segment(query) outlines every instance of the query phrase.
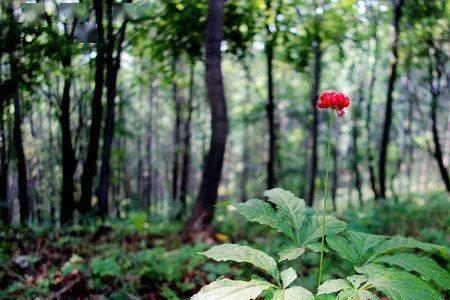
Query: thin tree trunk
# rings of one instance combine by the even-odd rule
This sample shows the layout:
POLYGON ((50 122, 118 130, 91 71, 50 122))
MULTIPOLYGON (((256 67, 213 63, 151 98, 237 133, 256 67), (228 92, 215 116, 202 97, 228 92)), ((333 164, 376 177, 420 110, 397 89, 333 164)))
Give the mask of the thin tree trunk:
MULTIPOLYGON (((277 151, 277 138, 275 114, 276 107, 274 97, 273 63, 274 55, 274 51, 276 43, 276 35, 270 31, 269 24, 266 24, 266 28, 267 40, 265 45, 265 49, 267 70, 267 83, 268 99, 266 107, 269 135, 269 140, 267 168, 267 188, 270 189, 276 186, 277 182, 276 173, 277 151)), ((266 0, 266 8, 269 13, 272 9, 272 0, 266 0)))
MULTIPOLYGON (((243 127, 244 125, 243 134, 243 142, 242 140, 243 147, 242 160, 243 166, 241 178, 241 191, 240 198, 241 202, 245 202, 247 199, 247 188, 249 169, 249 123, 248 112, 244 110, 244 114, 243 127)), ((249 66, 245 62, 244 67, 246 78, 245 93, 246 91, 245 103, 250 100, 251 76, 249 66)))
POLYGON ((29 221, 30 216, 28 188, 27 183, 28 182, 26 160, 23 143, 22 128, 23 117, 22 116, 22 102, 19 93, 19 85, 20 77, 18 63, 15 52, 15 49, 11 49, 9 54, 11 73, 11 94, 13 98, 14 112, 13 135, 14 144, 18 176, 18 194, 20 209, 20 221, 23 226, 29 221))
POLYGON ((361 113, 360 112, 360 103, 363 103, 363 87, 361 82, 359 89, 359 98, 360 96, 359 103, 355 104, 352 110, 353 114, 352 135, 352 142, 353 158, 352 165, 355 178, 355 185, 358 195, 358 200, 361 208, 363 206, 362 183, 361 177, 361 173, 359 169, 360 156, 359 151, 359 146, 358 142, 359 136, 359 130, 358 125, 360 118, 361 113))
POLYGON ((113 59, 113 51, 116 45, 113 30, 112 0, 109 0, 107 4, 108 27, 107 31, 108 41, 108 45, 106 53, 106 96, 107 100, 104 130, 103 135, 102 161, 100 173, 99 194, 98 192, 99 204, 99 215, 103 218, 107 216, 108 212, 108 196, 110 181, 110 164, 113 139, 115 124, 115 101, 117 90, 117 77, 120 66, 120 61, 126 29, 127 19, 123 23, 118 34, 116 57, 113 59))
POLYGON ((178 86, 176 78, 177 62, 177 58, 174 57, 172 65, 173 77, 173 81, 172 85, 174 106, 175 110, 175 121, 173 135, 173 146, 174 148, 173 153, 172 176, 172 198, 175 203, 178 203, 180 189, 179 174, 179 170, 181 147, 181 142, 180 144, 181 136, 181 122, 182 104, 181 97, 178 92, 178 86))
POLYGON ((206 66, 205 81, 207 92, 207 98, 209 102, 211 113, 211 134, 210 149, 204 160, 203 173, 198 196, 195 203, 192 211, 192 215, 186 228, 188 233, 193 233, 205 230, 209 225, 213 218, 215 205, 218 197, 218 189, 220 182, 226 143, 228 132, 228 121, 227 110, 224 92, 221 65, 221 53, 220 46, 223 34, 224 0, 209 0, 209 5, 206 32, 206 66))
POLYGON ((390 138, 390 131, 392 123, 393 107, 393 93, 397 76, 398 56, 398 45, 400 33, 400 23, 402 12, 403 0, 393 0, 393 19, 394 37, 392 45, 391 52, 393 59, 391 66, 390 75, 389 75, 387 91, 386 102, 385 116, 382 135, 380 155, 378 164, 379 180, 379 194, 376 200, 386 199, 386 166, 388 155, 388 149, 390 138))
POLYGON ((143 175, 143 168, 142 147, 142 141, 140 137, 138 137, 136 142, 137 158, 136 179, 136 195, 139 200, 139 204, 142 209, 145 206, 142 200, 142 195, 143 195, 142 191, 143 175))
POLYGON ((431 103, 431 111, 432 131, 434 148, 433 155, 438 165, 439 171, 442 179, 448 193, 450 193, 450 177, 449 172, 447 168, 444 163, 438 127, 437 114, 439 101, 440 91, 440 81, 442 76, 442 72, 439 60, 438 54, 438 50, 434 49, 436 60, 436 65, 433 73, 432 59, 430 56, 429 75, 429 82, 430 90, 432 98, 431 103), (434 71, 437 74, 435 79, 433 75, 434 71))
POLYGON ((151 209, 153 190, 153 169, 154 171, 153 164, 153 108, 153 98, 154 88, 153 81, 150 85, 149 98, 149 103, 148 101, 149 109, 149 114, 147 131, 146 146, 146 171, 147 171, 145 192, 146 202, 146 210, 151 209))
POLYGON ((312 141, 312 145, 310 163, 309 181, 309 185, 307 199, 307 205, 312 206, 314 201, 315 191, 316 176, 317 172, 318 152, 318 147, 317 143, 318 137, 318 126, 319 124, 317 104, 319 92, 320 85, 321 61, 321 46, 320 39, 316 39, 313 43, 313 51, 312 80, 311 93, 310 98, 311 108, 313 111, 313 117, 310 134, 312 141))
POLYGON ((376 71, 379 59, 380 45, 378 33, 378 21, 375 15, 373 34, 372 38, 373 38, 375 44, 374 47, 374 61, 371 67, 371 76, 368 89, 368 98, 366 116, 366 120, 365 124, 367 135, 367 140, 366 149, 368 165, 369 173, 369 177, 370 183, 375 199, 379 199, 379 193, 377 183, 375 167, 375 156, 373 148, 372 141, 373 133, 371 128, 372 124, 372 115, 373 97, 376 78, 376 71))
POLYGON ((103 7, 102 0, 94 0, 94 8, 96 17, 97 33, 97 54, 95 62, 96 67, 95 76, 95 85, 93 93, 93 97, 91 103, 91 124, 87 149, 87 155, 83 165, 83 172, 81 176, 81 193, 79 210, 81 214, 85 214, 91 211, 91 200, 93 192, 93 184, 94 178, 97 172, 97 163, 99 148, 103 110, 102 101, 104 78, 105 54, 103 19, 103 7))
MULTIPOLYGON (((5 122, 5 109, 7 106, 7 99, 2 94, 0 97, 0 221, 5 225, 10 223, 9 207, 8 194, 8 185, 9 163, 9 159, 7 155, 7 147, 10 147, 7 144, 7 140, 5 122)), ((0 57, 0 68, 2 62, 0 57)))
MULTIPOLYGON (((71 121, 70 122, 71 112, 70 113, 71 106, 70 104, 71 100, 70 91, 72 78, 70 76, 64 80, 63 93, 60 108, 61 112, 60 113, 59 120, 61 128, 61 134, 62 168, 63 178, 61 196, 61 216, 60 220, 61 224, 69 224, 73 221, 74 203, 74 174, 76 165, 75 152, 72 140, 71 121)), ((66 57, 63 62, 63 67, 67 68, 71 65, 70 58, 66 57)))
POLYGON ((186 111, 187 115, 184 124, 185 125, 184 132, 183 150, 182 165, 182 173, 180 189, 180 203, 181 205, 180 210, 181 214, 185 214, 186 210, 186 205, 189 183, 190 172, 191 158, 191 127, 193 107, 194 93, 194 69, 195 65, 194 61, 191 61, 190 66, 190 71, 189 90, 188 101, 186 105, 186 111))

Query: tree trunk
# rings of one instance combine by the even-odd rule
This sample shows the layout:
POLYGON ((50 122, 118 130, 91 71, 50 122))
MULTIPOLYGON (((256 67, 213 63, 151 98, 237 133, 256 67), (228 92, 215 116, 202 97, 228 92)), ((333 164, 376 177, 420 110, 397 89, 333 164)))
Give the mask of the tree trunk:
MULTIPOLYGON (((61 134, 62 168, 63 178, 61 196, 61 218, 60 220, 61 224, 69 224, 73 221, 74 201, 74 174, 76 166, 75 151, 72 140, 71 121, 70 119, 71 115, 71 104, 70 106, 71 98, 70 93, 72 78, 73 77, 69 76, 64 80, 63 93, 60 108, 61 112, 60 113, 59 120, 61 128, 61 134)), ((64 68, 70 67, 71 61, 70 57, 64 58, 62 63, 64 68)))
POLYGON ((355 178, 355 185, 357 192, 358 196, 358 200, 361 208, 363 205, 362 182, 361 177, 361 173, 359 167, 360 158, 358 141, 359 139, 359 130, 358 126, 361 114, 360 103, 363 103, 363 85, 361 82, 359 89, 359 103, 355 103, 352 110, 353 114, 352 135, 352 142, 353 158, 352 165, 355 178))
POLYGON ((81 193, 79 210, 81 214, 85 214, 91 211, 91 200, 93 192, 93 184, 94 178, 97 172, 97 164, 103 111, 102 100, 104 80, 105 53, 103 19, 103 7, 102 0, 94 0, 94 6, 96 18, 97 30, 97 54, 95 62, 96 67, 95 76, 95 85, 93 93, 93 97, 91 103, 91 124, 87 149, 87 155, 83 167, 83 172, 81 176, 81 193))
MULTIPOLYGON (((242 160, 243 166, 241 178, 241 191, 240 198, 241 202, 245 202, 247 199, 247 186, 249 170, 249 140, 248 142, 249 136, 249 122, 248 113, 245 109, 244 114, 243 127, 243 138, 242 143, 243 147, 242 160)), ((244 67, 246 78, 246 84, 245 88, 246 92, 245 103, 250 100, 251 76, 249 66, 245 62, 244 67)))
POLYGON ((113 58, 113 52, 116 45, 113 30, 113 24, 112 1, 109 0, 107 4, 108 30, 107 28, 108 44, 106 54, 106 96, 107 100, 104 130, 103 135, 102 161, 100 173, 100 180, 98 192, 99 204, 99 209, 98 214, 103 218, 107 217, 108 209, 108 194, 110 182, 110 164, 113 139, 115 124, 115 101, 117 90, 117 77, 120 66, 120 61, 125 34, 127 21, 125 20, 120 29, 117 44, 116 58, 113 58))
POLYGON ((224 92, 221 65, 221 54, 220 45, 222 40, 223 32, 224 0, 209 0, 209 5, 206 29, 206 66, 205 81, 207 92, 207 98, 210 106, 211 114, 211 135, 210 148, 205 158, 204 162, 202 180, 197 198, 192 211, 192 215, 186 228, 188 232, 192 233, 204 230, 211 222, 213 218, 215 205, 217 201, 218 193, 218 189, 220 182, 228 130, 228 123, 227 110, 224 92))
MULTIPOLYGON (((277 149, 277 138, 275 114, 274 86, 273 77, 273 63, 275 43, 275 39, 274 35, 270 32, 268 24, 266 26, 266 31, 268 36, 268 40, 265 47, 267 68, 267 79, 268 97, 268 101, 266 107, 268 124, 269 134, 269 148, 267 166, 267 189, 270 189, 276 186, 277 182, 276 175, 277 149)), ((268 1, 269 6, 268 9, 270 9, 270 1, 268 1)))
POLYGON ((382 135, 380 155, 378 164, 379 180, 379 194, 376 200, 386 199, 386 164, 388 156, 388 149, 390 138, 390 131, 392 123, 393 105, 393 93, 397 75, 398 57, 398 45, 400 33, 400 23, 402 12, 403 0, 393 0, 393 19, 394 37, 391 49, 392 59, 393 57, 388 83, 386 101, 385 117, 384 122, 382 135))
POLYGON ((180 189, 180 205, 181 203, 180 212, 180 217, 185 214, 186 210, 186 205, 189 183, 191 159, 191 125, 193 108, 194 92, 194 69, 195 65, 194 61, 191 61, 190 66, 190 71, 189 90, 188 101, 186 105, 186 119, 184 123, 185 126, 184 131, 183 152, 182 163, 182 175, 180 189))
POLYGON ((178 92, 178 86, 176 78, 177 60, 174 56, 172 68, 173 72, 173 81, 172 85, 173 97, 175 112, 175 121, 173 135, 173 145, 174 149, 173 151, 172 174, 172 198, 175 203, 178 203, 180 189, 179 174, 179 165, 181 149, 181 142, 180 144, 181 136, 181 122, 182 104, 181 97, 178 92))
POLYGON ((147 131, 146 142, 146 177, 145 181, 146 183, 145 188, 146 206, 146 210, 150 209, 152 204, 153 184, 153 135, 153 100, 154 88, 153 81, 150 85, 149 98, 149 103, 148 101, 149 109, 149 114, 147 131))
POLYGON ((437 124, 438 124, 437 117, 438 105, 440 93, 440 82, 442 75, 442 70, 440 65, 439 58, 438 50, 434 49, 436 60, 436 65, 433 73, 432 59, 430 56, 429 75, 429 83, 431 95, 432 96, 431 103, 431 109, 432 131, 434 148, 433 155, 438 165, 439 171, 442 179, 448 193, 450 193, 450 176, 446 166, 445 166, 443 158, 443 154, 441 146, 439 132, 437 124), (435 79, 433 75, 434 71, 437 74, 435 79))
MULTIPOLYGON (((5 109, 7 106, 7 99, 2 94, 0 97, 0 221, 5 225, 10 223, 9 205, 8 198, 8 181, 9 161, 7 155, 7 147, 10 147, 7 144, 7 140, 5 122, 5 109)), ((0 68, 2 62, 0 57, 0 68)))
POLYGON ((376 76, 376 70, 378 62, 379 56, 379 52, 380 46, 378 34, 378 25, 375 20, 375 27, 373 32, 373 36, 375 44, 374 49, 374 61, 371 68, 371 76, 368 89, 368 98, 366 116, 366 120, 365 124, 367 135, 367 140, 366 149, 368 165, 369 173, 369 177, 370 183, 375 199, 379 199, 379 193, 377 185, 376 175, 375 168, 375 157, 371 138, 373 137, 373 133, 371 128, 372 116, 373 96, 375 84, 376 76))
POLYGON ((319 92, 320 84, 321 62, 321 46, 320 39, 316 39, 313 43, 312 48, 313 53, 312 78, 312 82, 310 99, 311 103, 311 108, 313 111, 313 117, 310 134, 311 134, 312 144, 310 164, 309 181, 309 188, 307 198, 307 205, 312 206, 314 201, 315 191, 315 186, 317 170, 318 154, 318 147, 317 143, 318 137, 318 127, 319 123, 318 114, 317 104, 319 92))
POLYGON ((9 53, 11 73, 11 93, 7 93, 13 97, 14 112, 13 135, 14 144, 18 176, 18 196, 20 208, 20 221, 23 226, 29 221, 30 216, 28 188, 27 183, 28 182, 26 160, 23 143, 22 128, 23 117, 22 116, 22 102, 19 93, 19 86, 20 76, 19 69, 14 47, 9 53))

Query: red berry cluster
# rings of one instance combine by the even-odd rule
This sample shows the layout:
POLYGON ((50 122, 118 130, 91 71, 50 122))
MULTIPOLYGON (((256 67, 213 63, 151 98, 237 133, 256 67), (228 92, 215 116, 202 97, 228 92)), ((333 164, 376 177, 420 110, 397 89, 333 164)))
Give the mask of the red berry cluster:
POLYGON ((333 91, 325 91, 320 96, 318 104, 317 103, 318 108, 323 109, 330 108, 337 111, 337 113, 339 117, 343 117, 345 114, 344 108, 348 107, 350 105, 350 101, 349 97, 342 93, 333 91))

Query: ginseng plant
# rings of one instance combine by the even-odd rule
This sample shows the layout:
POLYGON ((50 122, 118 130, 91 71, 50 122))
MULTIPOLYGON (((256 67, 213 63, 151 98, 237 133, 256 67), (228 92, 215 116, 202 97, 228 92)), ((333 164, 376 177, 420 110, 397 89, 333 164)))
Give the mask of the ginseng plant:
MULTIPOLYGON (((265 277, 253 275, 249 281, 233 280, 221 277, 204 287, 190 299, 195 300, 249 300, 259 298, 269 300, 302 300, 321 299, 326 295, 337 300, 371 300, 387 297, 392 300, 433 300, 444 299, 442 295, 450 289, 450 274, 429 256, 438 254, 446 265, 449 259, 449 249, 443 246, 421 242, 415 239, 398 236, 391 237, 347 230, 346 223, 331 215, 327 215, 328 176, 332 125, 335 118, 333 113, 330 117, 329 128, 323 206, 321 214, 317 215, 312 209, 305 207, 305 202, 290 192, 277 188, 264 192, 267 201, 252 199, 244 203, 234 204, 238 212, 250 222, 255 222, 268 226, 287 237, 288 243, 278 250, 278 257, 275 258, 264 252, 251 247, 234 244, 225 244, 214 246, 201 254, 216 261, 230 261, 250 264, 264 271, 265 277), (317 290, 309 290, 304 287, 293 266, 301 266, 303 254, 308 251, 320 253, 317 290), (353 271, 343 278, 330 279, 322 283, 322 270, 325 250, 329 256, 333 251, 340 258, 353 264, 353 271)), ((340 118, 345 115, 344 109, 350 105, 349 98, 342 93, 332 92, 323 92, 319 100, 318 107, 322 109, 332 109, 340 118)))

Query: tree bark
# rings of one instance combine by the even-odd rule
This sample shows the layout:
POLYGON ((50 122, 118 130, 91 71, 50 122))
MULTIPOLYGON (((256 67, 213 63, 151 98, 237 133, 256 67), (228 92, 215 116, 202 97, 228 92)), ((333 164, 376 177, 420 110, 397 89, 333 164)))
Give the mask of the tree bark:
MULTIPOLYGON (((241 202, 245 202, 247 199, 247 188, 249 169, 249 140, 248 142, 249 136, 249 123, 248 112, 244 110, 243 131, 243 138, 242 142, 243 146, 242 160, 243 166, 241 177, 241 189, 240 198, 241 202)), ((245 89, 246 95, 245 103, 250 100, 251 78, 250 70, 248 64, 244 62, 244 67, 246 79, 245 83, 246 83, 245 89)))
POLYGON ((108 44, 106 54, 106 96, 107 100, 106 107, 105 123, 104 127, 103 138, 102 161, 100 173, 100 180, 98 192, 99 204, 98 214, 104 219, 108 213, 108 194, 110 182, 110 164, 112 147, 115 124, 115 101, 117 90, 117 77, 120 66, 120 61, 126 29, 127 20, 125 20, 120 29, 117 44, 114 36, 113 25, 112 0, 108 0, 107 5, 108 29, 107 28, 108 44), (113 54, 116 43, 117 47, 116 56, 114 59, 113 54))
MULTIPOLYGON (((275 117, 275 113, 276 107, 274 97, 273 63, 274 55, 274 51, 276 43, 276 35, 270 31, 269 25, 266 23, 266 28, 267 40, 265 45, 265 49, 267 70, 267 83, 268 99, 266 107, 268 125, 269 135, 269 143, 267 167, 267 189, 270 189, 276 186, 277 182, 276 172, 277 152, 277 127, 275 117)), ((272 0, 266 0, 267 12, 272 10, 272 0)))
POLYGON ((398 45, 400 33, 400 23, 402 12, 403 0, 393 0, 393 19, 394 37, 391 49, 392 61, 387 90, 385 114, 381 143, 380 155, 378 164, 379 180, 379 194, 376 200, 386 199, 386 164, 388 156, 388 149, 390 138, 390 131, 392 123, 393 105, 393 93, 397 76, 398 56, 398 45))
POLYGON ((211 135, 210 148, 205 158, 204 162, 202 178, 198 195, 192 211, 192 215, 186 228, 188 233, 192 233, 205 230, 211 222, 213 218, 215 205, 217 201, 218 193, 218 189, 220 182, 228 130, 228 123, 227 110, 224 92, 221 65, 221 53, 220 46, 223 34, 224 0, 209 0, 209 5, 206 29, 206 66, 205 81, 207 92, 207 98, 210 106, 211 114, 211 135))
POLYGON ((181 136, 181 125, 182 101, 181 97, 178 92, 178 86, 176 78, 177 62, 177 58, 174 57, 172 62, 173 80, 172 87, 173 97, 175 112, 175 119, 173 135, 173 146, 174 148, 173 152, 172 173, 172 198, 175 203, 178 203, 180 189, 179 170, 181 147, 181 142, 180 144, 181 136))
POLYGON ((182 174, 180 188, 180 204, 181 204, 179 217, 185 214, 186 210, 186 205, 189 183, 191 159, 191 126, 193 109, 194 91, 194 73, 195 61, 190 61, 189 89, 188 101, 185 108, 186 112, 186 118, 184 124, 183 156, 182 159, 182 174))
POLYGON ((436 60, 434 69, 432 63, 432 59, 430 56, 429 73, 429 83, 431 95, 432 96, 431 103, 431 110, 430 112, 432 124, 432 131, 434 148, 433 155, 438 165, 439 171, 442 179, 448 193, 450 193, 450 177, 449 172, 447 168, 444 163, 442 149, 440 141, 440 137, 438 127, 437 114, 439 101, 440 91, 440 82, 442 75, 442 70, 440 65, 439 58, 438 49, 434 49, 436 60), (433 68, 436 74, 436 78, 434 78, 433 73, 433 68))
MULTIPOLYGON (((72 77, 67 75, 68 76, 64 79, 63 92, 60 107, 60 113, 59 120, 61 128, 61 134, 62 168, 63 178, 61 196, 61 211, 60 220, 61 224, 69 224, 73 221, 74 203, 74 174, 76 166, 75 150, 73 144, 72 138, 71 123, 70 119, 71 115, 71 97, 70 93, 71 87, 72 77)), ((62 62, 63 67, 67 68, 71 66, 71 57, 65 57, 62 62)))
MULTIPOLYGON (((10 223, 9 205, 8 198, 8 182, 9 166, 9 162, 7 154, 7 147, 10 147, 7 144, 6 128, 5 123, 5 109, 7 106, 7 100, 5 96, 1 94, 0 99, 0 221, 5 225, 10 223)), ((0 58, 0 68, 2 61, 0 56, 0 58)))
POLYGON ((358 125, 360 118, 361 114, 360 107, 360 103, 363 103, 363 87, 361 82, 358 93, 360 98, 359 102, 354 105, 352 110, 353 114, 352 135, 352 142, 353 158, 352 165, 355 178, 355 186, 357 191, 359 204, 362 208, 363 204, 362 183, 361 174, 359 167, 360 160, 359 147, 359 142, 358 144, 359 136, 359 130, 358 125))
POLYGON ((14 54, 12 52, 10 58, 11 68, 11 72, 14 84, 13 93, 14 117, 13 134, 16 158, 18 175, 18 194, 20 209, 20 221, 23 226, 29 221, 30 216, 28 188, 27 184, 28 180, 27 172, 26 159, 24 151, 22 131, 22 102, 19 95, 18 76, 17 62, 14 54))
POLYGON ((154 87, 152 82, 150 86, 148 102, 149 108, 149 114, 147 130, 146 141, 146 168, 145 187, 146 207, 147 211, 150 207, 151 209, 153 190, 153 170, 154 172, 153 163, 153 105, 153 101, 154 87))
POLYGON ((307 199, 306 201, 307 205, 312 206, 314 201, 315 191, 315 187, 317 171, 318 153, 318 147, 317 143, 318 137, 318 127, 319 123, 318 114, 317 103, 319 95, 320 82, 321 66, 321 43, 319 37, 313 42, 312 49, 313 53, 312 74, 312 80, 310 100, 312 111, 313 109, 313 117, 312 121, 310 135, 311 133, 312 145, 310 163, 309 181, 309 185, 307 199))
POLYGON ((378 63, 380 46, 378 32, 378 22, 375 18, 374 24, 375 28, 373 29, 374 49, 374 61, 371 67, 371 77, 369 82, 368 93, 368 98, 366 114, 366 120, 365 124, 367 135, 367 140, 366 149, 368 166, 369 174, 370 185, 374 195, 375 200, 379 198, 379 193, 377 183, 376 173, 375 168, 375 157, 371 138, 373 137, 373 133, 371 128, 372 122, 372 118, 373 96, 375 84, 376 76, 376 70, 378 63))
POLYGON ((103 19, 103 5, 102 0, 94 0, 94 7, 96 19, 97 31, 97 55, 95 61, 96 68, 95 75, 95 85, 93 93, 93 97, 91 103, 91 125, 89 135, 89 140, 87 148, 87 155, 83 167, 83 172, 81 176, 81 193, 79 209, 81 214, 85 214, 91 211, 91 200, 93 192, 93 184, 94 178, 97 172, 97 163, 99 148, 103 110, 102 101, 104 78, 105 54, 103 19))

